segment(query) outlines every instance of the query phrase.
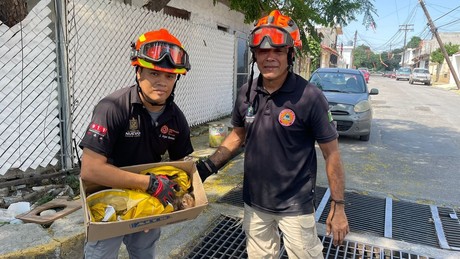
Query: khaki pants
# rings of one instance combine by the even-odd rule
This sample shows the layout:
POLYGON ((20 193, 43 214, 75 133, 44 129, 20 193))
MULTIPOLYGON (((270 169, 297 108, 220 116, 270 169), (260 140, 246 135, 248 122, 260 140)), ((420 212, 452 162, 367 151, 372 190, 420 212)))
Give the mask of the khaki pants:
POLYGON ((290 259, 297 258, 301 259, 314 258, 323 258, 322 252, 323 248, 322 244, 317 235, 316 224, 314 214, 301 215, 295 216, 279 216, 275 214, 269 214, 256 210, 244 203, 244 213, 243 226, 247 239, 246 243, 248 256, 250 258, 258 259, 262 258, 269 259, 278 259, 280 256, 280 235, 279 228, 283 233, 283 242, 288 255, 290 259))

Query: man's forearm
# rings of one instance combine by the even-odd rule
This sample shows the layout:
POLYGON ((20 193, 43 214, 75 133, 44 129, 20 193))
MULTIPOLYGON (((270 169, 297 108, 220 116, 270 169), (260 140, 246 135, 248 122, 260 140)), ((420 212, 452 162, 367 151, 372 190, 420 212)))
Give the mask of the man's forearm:
POLYGON ((209 158, 214 165, 219 169, 225 165, 228 161, 234 157, 241 146, 244 140, 244 128, 237 128, 231 131, 231 132, 224 141, 217 149, 209 158))
POLYGON ((328 158, 326 162, 326 169, 331 195, 331 199, 336 200, 344 200, 345 178, 344 173, 343 166, 341 162, 340 157, 335 157, 334 158, 335 154, 331 154, 328 158))
POLYGON ((209 158, 214 164, 216 167, 220 169, 222 167, 232 158, 233 154, 233 152, 222 146, 219 146, 215 152, 209 158))

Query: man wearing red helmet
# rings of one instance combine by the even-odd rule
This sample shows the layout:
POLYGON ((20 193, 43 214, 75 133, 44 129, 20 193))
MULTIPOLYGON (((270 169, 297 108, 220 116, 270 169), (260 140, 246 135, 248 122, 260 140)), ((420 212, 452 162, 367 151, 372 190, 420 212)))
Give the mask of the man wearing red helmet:
MULTIPOLYGON (((156 197, 165 205, 173 202, 175 184, 166 177, 136 174, 119 169, 124 166, 157 162, 161 161, 163 155, 167 152, 171 160, 182 160, 194 151, 190 139, 190 128, 183 113, 173 101, 175 87, 180 75, 185 75, 190 69, 189 57, 179 40, 164 29, 143 33, 132 47, 131 62, 136 69, 136 84, 116 91, 101 100, 96 106, 89 126, 80 144, 83 151, 81 170, 81 178, 86 181, 109 187, 120 188, 141 189, 156 197)), ((126 246, 131 258, 155 258, 155 244, 160 235, 160 229, 153 229, 149 231, 136 233, 93 242, 86 242, 85 247, 85 258, 117 258, 119 249, 122 241, 126 246)))
POLYGON ((315 146, 317 141, 325 160, 331 196, 331 207, 326 224, 328 233, 332 233, 334 246, 341 244, 349 231, 348 223, 344 208, 344 173, 337 141, 338 135, 328 111, 328 102, 319 89, 292 71, 294 56, 294 48, 301 48, 300 32, 293 20, 276 10, 259 20, 249 37, 251 52, 260 72, 259 77, 253 80, 253 68, 248 83, 241 87, 232 114, 233 130, 209 159, 197 161, 197 167, 203 181, 224 165, 241 145, 245 145, 243 194, 244 206, 244 217, 243 226, 247 239, 247 251, 249 258, 278 258, 280 254, 280 239, 279 228, 283 233, 284 246, 290 258, 323 258, 322 244, 317 235, 314 213, 314 205, 317 165, 315 146))

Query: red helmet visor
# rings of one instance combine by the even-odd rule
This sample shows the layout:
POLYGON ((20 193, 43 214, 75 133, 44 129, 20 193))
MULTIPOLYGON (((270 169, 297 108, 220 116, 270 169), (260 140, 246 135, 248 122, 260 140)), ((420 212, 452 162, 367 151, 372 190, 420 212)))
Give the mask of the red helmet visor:
POLYGON ((278 27, 266 26, 261 26, 252 32, 249 39, 249 43, 250 47, 259 47, 264 40, 267 39, 272 47, 293 46, 293 42, 292 38, 287 31, 283 29, 278 27))
POLYGON ((177 45, 165 42, 150 42, 142 45, 139 50, 138 57, 147 61, 155 63, 162 61, 166 56, 172 64, 177 68, 184 68, 189 69, 190 67, 188 54, 184 49, 177 45))

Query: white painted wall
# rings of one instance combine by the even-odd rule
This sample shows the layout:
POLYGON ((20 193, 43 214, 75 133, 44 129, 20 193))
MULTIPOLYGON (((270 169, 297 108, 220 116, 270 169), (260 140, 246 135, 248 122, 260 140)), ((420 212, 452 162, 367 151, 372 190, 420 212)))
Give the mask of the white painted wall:
MULTIPOLYGON (((412 66, 414 63, 412 59, 414 58, 414 48, 407 48, 404 53, 404 67, 412 66)), ((403 56, 401 52, 401 59, 399 63, 400 66, 403 66, 402 61, 403 63, 403 56)))
MULTIPOLYGON (((346 68, 351 68, 350 62, 351 64, 351 58, 352 54, 353 46, 343 46, 342 56, 341 57, 339 61, 339 67, 346 68)), ((340 54, 340 46, 338 50, 340 54)))
MULTIPOLYGON (((457 76, 458 79, 460 76, 460 54, 453 54, 451 58, 451 62, 457 76)), ((456 83, 455 81, 452 73, 450 73, 450 80, 449 82, 455 85, 456 83)))

